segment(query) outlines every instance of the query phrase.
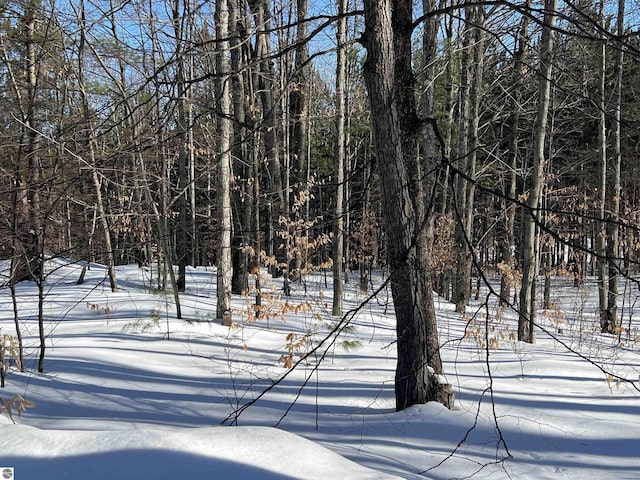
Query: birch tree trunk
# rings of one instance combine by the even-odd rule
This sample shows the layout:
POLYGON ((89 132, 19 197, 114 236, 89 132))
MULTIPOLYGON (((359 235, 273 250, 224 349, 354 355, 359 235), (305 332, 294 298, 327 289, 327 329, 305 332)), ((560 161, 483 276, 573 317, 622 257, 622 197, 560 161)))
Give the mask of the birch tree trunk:
POLYGON ((538 240, 537 225, 540 220, 539 208, 541 195, 544 184, 545 154, 545 142, 547 130, 547 118, 549 110, 551 86, 553 44, 557 10, 557 0, 545 0, 544 22, 540 44, 540 63, 538 75, 539 82, 537 112, 534 126, 533 165, 529 182, 527 205, 528 214, 523 220, 523 271, 519 302, 518 340, 530 343, 535 343, 535 287, 538 271, 536 245, 538 240))
POLYGON ((215 13, 217 48, 217 92, 220 114, 218 118, 218 167, 217 190, 217 222, 218 226, 217 253, 217 307, 216 314, 218 319, 224 322, 228 322, 231 301, 232 279, 231 239, 232 233, 231 186, 231 143, 233 131, 231 123, 232 105, 229 53, 229 13, 227 0, 217 0, 215 13))

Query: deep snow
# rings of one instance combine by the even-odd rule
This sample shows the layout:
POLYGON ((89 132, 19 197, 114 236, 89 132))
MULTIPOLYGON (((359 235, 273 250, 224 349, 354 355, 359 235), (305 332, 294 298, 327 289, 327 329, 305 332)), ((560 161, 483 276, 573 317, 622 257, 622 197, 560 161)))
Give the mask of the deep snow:
MULTIPOLYGON (((46 286, 45 321, 47 348, 44 374, 37 374, 37 290, 34 284, 20 284, 18 291, 21 324, 25 338, 26 373, 11 370, 0 398, 8 400, 18 393, 36 404, 12 424, 5 414, 0 416, 0 467, 14 467, 15 479, 74 478, 350 478, 472 478, 563 479, 640 479, 639 326, 633 309, 639 293, 631 286, 620 303, 625 327, 621 341, 598 334, 593 284, 575 289, 567 279, 554 278, 554 310, 540 313, 541 330, 535 345, 517 343, 514 313, 475 301, 463 318, 443 299, 436 299, 446 379, 456 388, 456 410, 448 411, 432 403, 394 412, 395 337, 390 293, 385 289, 359 311, 333 346, 328 341, 314 353, 302 359, 336 324, 329 314, 331 299, 330 275, 310 274, 285 305, 277 280, 266 280, 273 317, 248 323, 246 313, 254 298, 234 298, 234 329, 215 323, 215 270, 190 269, 187 292, 180 297, 185 320, 176 320, 172 298, 156 291, 155 270, 119 267, 120 291, 111 294, 103 267, 93 265, 83 286, 75 285, 80 266, 52 261, 46 286), (283 368, 288 356, 300 365, 292 371, 283 368), (245 407, 268 388, 255 404, 245 407)), ((0 334, 14 334, 11 297, 7 288, 0 290, 0 334)), ((344 306, 354 308, 366 297, 349 284, 344 306)), ((384 275, 378 271, 376 282, 380 284, 384 275)))

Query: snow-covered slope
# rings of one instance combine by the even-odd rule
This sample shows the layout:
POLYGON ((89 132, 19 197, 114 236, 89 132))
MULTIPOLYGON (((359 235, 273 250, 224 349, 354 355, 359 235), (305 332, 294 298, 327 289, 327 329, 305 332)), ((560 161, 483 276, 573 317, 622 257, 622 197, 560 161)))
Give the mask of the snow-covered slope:
MULTIPOLYGON (((385 291, 359 311, 348 330, 333 344, 327 342, 292 371, 284 368, 288 356, 296 363, 326 336, 337 320, 330 317, 330 275, 309 275, 290 300, 280 297, 278 281, 268 279, 264 301, 274 315, 249 323, 247 313, 254 298, 234 298, 234 329, 212 322, 215 311, 215 270, 190 269, 187 292, 180 297, 185 320, 176 320, 172 297, 156 292, 155 272, 131 266, 119 268, 120 291, 111 293, 102 267, 93 265, 83 286, 75 285, 79 267, 58 262, 47 280, 44 313, 47 342, 45 373, 38 374, 37 290, 33 284, 18 285, 20 319, 25 342, 25 374, 12 369, 0 397, 6 401, 19 394, 36 404, 13 423, 0 414, 0 467, 14 467, 15 479, 76 478, 190 478, 386 478, 387 474, 404 478, 579 479, 640 479, 639 324, 632 308, 638 293, 628 288, 621 310, 625 325, 621 341, 598 334, 593 284, 576 289, 561 278, 554 279, 553 310, 539 313, 542 330, 534 346, 514 341, 515 315, 492 305, 477 309, 473 304, 462 318, 443 299, 436 299, 446 378, 456 390, 456 409, 450 412, 437 405, 416 406, 399 413, 394 408, 395 330, 389 292, 385 291)), ((0 290, 0 334, 14 334, 13 307, 8 290, 0 290)), ((349 290, 345 299, 347 308, 357 306, 365 295, 349 290)))

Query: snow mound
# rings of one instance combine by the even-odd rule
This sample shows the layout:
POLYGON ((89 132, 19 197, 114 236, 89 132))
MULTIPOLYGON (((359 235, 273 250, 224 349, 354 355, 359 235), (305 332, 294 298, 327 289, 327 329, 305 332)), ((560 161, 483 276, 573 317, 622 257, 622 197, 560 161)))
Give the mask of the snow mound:
POLYGON ((186 429, 182 428, 157 430, 101 431, 43 430, 28 426, 0 424, 0 467, 14 467, 16 479, 27 480, 43 478, 109 480, 114 479, 202 479, 206 478, 253 479, 325 479, 329 478, 368 479, 394 478, 356 464, 307 439, 278 429, 265 427, 215 427, 186 429))

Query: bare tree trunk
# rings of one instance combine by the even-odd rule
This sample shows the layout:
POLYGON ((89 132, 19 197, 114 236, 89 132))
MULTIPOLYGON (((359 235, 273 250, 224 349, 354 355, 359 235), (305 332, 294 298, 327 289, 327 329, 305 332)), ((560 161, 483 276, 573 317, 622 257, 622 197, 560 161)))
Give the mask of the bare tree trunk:
POLYGON ((232 273, 231 242, 232 230, 231 189, 231 153, 232 127, 231 123, 232 105, 230 67, 228 55, 229 51, 229 13, 227 0, 217 0, 215 13, 217 46, 217 74, 219 75, 216 89, 219 103, 218 132, 219 137, 218 148, 217 210, 218 232, 217 269, 217 306, 216 315, 219 320, 227 323, 231 305, 232 273))
MULTIPOLYGON (((38 59, 36 53, 36 41, 35 34, 36 20, 35 16, 36 12, 35 3, 31 3, 25 14, 25 20, 27 32, 27 100, 26 135, 28 139, 26 156, 28 164, 29 180, 29 204, 31 228, 35 231, 36 235, 40 235, 42 231, 40 196, 40 168, 39 161, 40 139, 36 117, 38 81, 38 59)), ((31 267, 35 269, 32 273, 36 278, 41 272, 41 259, 39 254, 38 241, 34 246, 37 262, 31 267)))
POLYGON ((397 410, 402 410, 412 405, 437 400, 450 407, 452 402, 451 390, 439 384, 436 374, 442 372, 428 253, 430 242, 427 233, 428 214, 425 206, 424 189, 419 172, 418 154, 420 122, 416 109, 411 53, 412 15, 412 2, 408 0, 365 0, 365 28, 364 41, 367 52, 364 73, 370 99, 376 156, 382 187, 382 194, 389 263, 391 268, 393 301, 397 319, 397 340, 398 360, 395 382, 397 410))
POLYGON ((292 162, 293 156, 292 147, 290 97, 292 92, 289 85, 293 56, 291 49, 291 38, 290 30, 286 28, 278 28, 286 25, 284 18, 285 10, 274 7, 274 11, 281 10, 276 15, 275 25, 277 32, 277 48, 284 53, 278 56, 278 65, 276 69, 279 81, 279 105, 279 115, 276 123, 279 127, 280 132, 282 160, 282 185, 284 202, 280 207, 280 211, 276 218, 277 229, 275 233, 275 256, 277 260, 277 266, 274 274, 283 276, 283 293, 286 297, 291 295, 292 265, 295 255, 295 246, 297 232, 295 220, 292 216, 295 199, 292 182, 296 182, 292 171, 295 167, 292 162))
MULTIPOLYGON (((466 229, 466 214, 468 201, 467 196, 467 181, 463 175, 454 176, 455 184, 453 194, 453 203, 455 223, 455 245, 456 249, 454 275, 452 287, 453 291, 452 299, 457 313, 464 313, 470 294, 470 288, 469 279, 466 274, 467 257, 471 254, 467 241, 469 233, 466 229)), ((471 49, 472 27, 469 15, 473 7, 465 7, 466 24, 464 30, 460 68, 460 83, 458 117, 457 121, 458 127, 458 137, 456 163, 461 171, 471 178, 473 174, 469 169, 471 165, 469 154, 470 106, 471 102, 472 64, 471 49)))
MULTIPOLYGON (((262 106, 264 134, 264 156, 269 165, 271 191, 276 195, 277 201, 270 204, 273 213, 270 214, 270 222, 275 217, 276 219, 288 209, 288 198, 283 187, 283 179, 281 165, 280 152, 277 141, 277 129, 276 120, 277 108, 274 98, 274 72, 269 57, 271 53, 270 40, 272 20, 269 9, 269 0, 247 0, 253 15, 256 28, 256 44, 254 50, 255 59, 258 64, 258 89, 262 106)), ((282 239, 276 235, 267 235, 268 250, 278 257, 278 263, 285 263, 287 251, 278 247, 282 244, 282 239)))
MULTIPOLYGON (((608 230, 608 245, 607 256, 609 260, 609 267, 608 274, 609 278, 607 308, 610 322, 608 328, 612 333, 619 332, 620 321, 618 317, 618 309, 617 305, 619 285, 620 263, 620 244, 619 226, 621 186, 621 165, 622 161, 621 148, 621 117, 623 70, 623 49, 618 48, 616 53, 615 76, 615 108, 613 157, 609 208, 610 214, 610 220, 608 230)), ((621 38, 624 33, 625 0, 618 0, 617 25, 617 35, 621 38)))
POLYGON ((547 130, 547 118, 549 109, 551 84, 554 29, 556 24, 557 0, 545 0, 545 9, 543 30, 540 44, 539 93, 534 130, 533 166, 529 183, 529 193, 527 203, 528 214, 523 220, 523 274, 520 292, 518 334, 518 339, 525 342, 535 343, 535 285, 538 273, 538 267, 536 253, 536 245, 538 240, 537 225, 540 221, 539 204, 544 183, 545 157, 545 142, 547 130))
MULTIPOLYGON (((16 338, 18 342, 19 354, 19 368, 21 372, 24 372, 24 352, 22 332, 20 325, 20 320, 16 292, 15 283, 9 282, 10 291, 11 295, 14 319, 14 323, 16 332, 16 338)), ((11 270, 13 274, 14 263, 16 259, 12 257, 11 264, 11 270)), ((0 362, 0 369, 2 368, 2 364, 0 362)))
MULTIPOLYGON (((450 162, 452 158, 454 130, 454 122, 459 88, 457 81, 458 76, 457 47, 454 43, 454 28, 456 19, 454 15, 449 15, 444 23, 446 36, 444 53, 446 61, 444 85, 446 93, 445 100, 445 112, 447 120, 445 124, 443 149, 445 159, 448 159, 444 168, 441 181, 441 191, 438 208, 439 215, 443 217, 450 212, 451 200, 450 188, 451 180, 451 169, 450 162)), ((438 273, 437 292, 448 300, 452 300, 452 282, 454 275, 454 269, 450 267, 438 273)))
MULTIPOLYGON (((479 106, 483 74, 484 58, 484 39, 483 35, 484 13, 481 6, 465 6, 467 26, 463 48, 463 61, 461 69, 461 81, 462 85, 461 96, 461 119, 459 156, 464 156, 464 170, 467 176, 474 180, 476 172, 479 120, 479 106)), ((471 247, 468 243, 473 241, 473 215, 475 192, 475 185, 474 181, 468 181, 460 176, 457 185, 458 211, 459 217, 456 226, 456 241, 459 249, 457 263, 456 280, 454 286, 454 300, 457 312, 463 313, 469 301, 471 290, 472 256, 471 247)))
MULTIPOLYGON (((307 41, 307 14, 308 0, 296 0, 296 16, 297 24, 296 29, 294 70, 292 77, 292 87, 289 91, 289 111, 290 115, 289 124, 289 141, 292 165, 289 170, 294 173, 294 187, 300 191, 307 190, 307 149, 309 102, 309 72, 310 68, 307 41)), ((308 230, 294 233, 293 244, 293 259, 292 278, 297 281, 301 278, 302 263, 307 260, 303 257, 303 249, 298 248, 297 236, 308 236, 308 230)), ((295 214, 303 218, 307 209, 301 209, 295 214)))
POLYGON ((371 234, 371 227, 373 223, 373 209, 371 205, 371 194, 370 181, 372 173, 370 163, 366 162, 364 173, 365 190, 363 194, 363 202, 362 225, 366 230, 361 233, 362 251, 358 254, 359 264, 359 285, 360 291, 364 292, 368 291, 371 275, 371 271, 373 264, 373 252, 371 247, 373 244, 373 239, 369 238, 371 234))
MULTIPOLYGON (((606 218, 607 186, 607 151, 605 90, 606 86, 606 42, 602 40, 600 46, 600 62, 598 70, 599 81, 598 96, 598 180, 598 203, 596 241, 596 257, 598 293, 601 330, 603 333, 609 331, 609 322, 607 308, 607 280, 606 275, 607 271, 606 248, 606 218)), ((600 0, 600 19, 601 27, 605 29, 604 20, 604 0, 600 0)))
POLYGON ((110 231, 102 195, 102 187, 95 164, 95 155, 93 147, 90 147, 90 161, 92 166, 92 179, 96 193, 96 203, 99 220, 103 230, 107 262, 107 272, 112 292, 116 292, 118 288, 117 278, 115 270, 115 263, 110 231))
MULTIPOLYGON (((538 245, 538 260, 542 265, 542 272, 544 277, 543 296, 543 309, 551 309, 551 288, 552 258, 552 245, 545 238, 545 241, 540 241, 538 245)), ((544 191, 542 200, 544 212, 542 218, 543 225, 549 226, 547 213, 548 199, 548 192, 544 191)), ((548 144, 553 145, 553 142, 552 138, 548 144)))
POLYGON ((248 292, 249 268, 249 253, 248 248, 250 244, 251 220, 253 205, 252 183, 253 169, 250 143, 247 128, 247 119, 245 103, 249 95, 245 86, 247 60, 243 54, 244 50, 245 32, 244 19, 241 15, 238 6, 238 0, 228 0, 231 32, 230 39, 231 73, 233 108, 234 115, 232 156, 235 160, 234 165, 234 178, 239 179, 240 183, 234 190, 232 195, 233 213, 232 261, 233 265, 232 294, 242 294, 248 292))
MULTIPOLYGON (((166 292, 166 280, 168 272, 175 304, 177 319, 181 319, 182 315, 179 291, 177 285, 177 279, 173 268, 174 262, 174 253, 170 238, 170 233, 168 224, 170 199, 169 188, 169 155, 164 146, 157 153, 159 157, 160 171, 159 202, 154 201, 143 155, 138 157, 138 166, 141 172, 143 191, 156 219, 158 231, 158 241, 160 245, 162 254, 158 256, 158 288, 166 292)), ((159 70, 158 61, 159 43, 154 21, 150 21, 150 27, 152 52, 151 57, 154 73, 159 70)), ((162 126, 161 106, 156 104, 154 110, 154 124, 162 126)), ((155 131, 155 142, 161 146, 163 142, 163 127, 155 131)), ((154 77, 155 89, 159 89, 158 79, 154 77)), ((150 11, 153 11, 150 4, 150 11)))
POLYGON ((14 285, 23 280, 38 281, 42 268, 42 259, 40 253, 41 232, 39 184, 40 180, 39 152, 40 142, 37 121, 37 90, 38 86, 36 44, 35 36, 36 12, 35 4, 29 3, 26 7, 21 21, 23 25, 25 54, 23 75, 25 88, 23 98, 22 85, 18 83, 8 63, 7 68, 20 105, 22 124, 22 129, 17 158, 15 164, 13 205, 14 209, 12 245, 13 261, 10 283, 14 285))
MULTIPOLYGON (((517 189, 517 173, 520 160, 519 131, 520 123, 522 88, 524 76, 523 65, 529 41, 528 37, 529 19, 528 15, 523 15, 516 40, 517 48, 514 55, 511 109, 509 124, 509 144, 510 166, 507 178, 507 199, 504 205, 505 213, 504 236, 500 244, 501 261, 505 269, 501 274, 500 304, 504 306, 511 302, 512 287, 515 288, 515 279, 514 272, 515 268, 513 251, 515 244, 515 228, 516 206, 515 201, 517 189)), ((527 0, 527 7, 530 7, 530 0, 527 0)))
MULTIPOLYGON (((445 102, 445 112, 447 116, 446 128, 444 135, 444 150, 445 158, 451 159, 453 134, 454 124, 453 120, 457 94, 458 89, 455 80, 457 74, 454 56, 455 51, 454 44, 454 25, 455 17, 451 16, 444 22, 446 35, 445 46, 445 56, 446 60, 445 73, 445 89, 446 93, 445 102)), ((449 197, 450 169, 449 162, 447 162, 442 183, 442 190, 439 208, 439 212, 442 216, 447 213, 449 204, 449 197)), ((450 277, 447 272, 446 277, 450 277)), ((448 285, 445 289, 449 290, 448 285)))
MULTIPOLYGON (((118 91, 119 95, 118 102, 123 108, 123 117, 119 122, 118 137, 122 136, 121 142, 132 145, 139 141, 142 128, 138 118, 134 99, 127 90, 127 72, 128 72, 126 55, 122 50, 123 43, 119 33, 119 21, 116 15, 117 9, 115 4, 116 0, 109 0, 109 19, 112 38, 114 45, 119 76, 112 75, 112 80, 118 91)), ((132 229, 132 234, 135 244, 136 255, 139 265, 147 263, 152 259, 150 228, 148 219, 144 212, 144 190, 147 186, 141 184, 139 176, 135 176, 133 179, 135 200, 135 218, 132 229)), ((131 166, 135 168, 142 160, 142 152, 136 151, 127 156, 131 166)), ((90 48, 105 71, 109 71, 109 67, 102 61, 96 48, 89 44, 90 48)), ((89 245, 93 241, 89 238, 89 245)), ((93 225, 95 227, 95 214, 93 225)), ((92 227, 92 237, 94 228, 92 227)), ((152 42, 154 38, 152 34, 152 42)))
POLYGON ((338 20, 337 41, 336 92, 335 96, 336 108, 336 141, 335 174, 336 189, 334 217, 333 260, 333 296, 332 315, 341 316, 344 291, 343 265, 344 261, 344 215, 345 175, 346 147, 345 129, 346 109, 345 81, 346 73, 346 54, 345 47, 347 23, 345 15, 347 8, 347 0, 338 0, 338 20))
POLYGON ((188 143, 188 130, 192 127, 188 126, 187 105, 188 90, 187 86, 186 61, 184 49, 186 25, 189 21, 189 0, 185 0, 182 10, 180 6, 181 0, 172 0, 172 17, 175 40, 176 74, 175 78, 177 94, 176 105, 177 105, 176 134, 179 143, 178 148, 178 165, 177 196, 176 203, 178 211, 178 220, 176 226, 176 259, 178 266, 177 287, 180 292, 186 291, 186 267, 188 263, 189 241, 190 228, 187 207, 187 199, 189 183, 189 177, 190 151, 188 143))
POLYGON ((115 262, 110 229, 102 195, 102 182, 98 173, 96 154, 96 144, 95 133, 92 125, 90 107, 88 95, 86 89, 86 81, 84 73, 84 67, 86 40, 86 21, 84 0, 79 3, 79 20, 81 24, 80 33, 80 42, 78 48, 78 84, 82 102, 83 116, 86 132, 86 144, 89 156, 88 163, 91 169, 91 177, 95 189, 98 218, 103 231, 106 254, 107 271, 111 289, 114 292, 118 290, 117 279, 115 269, 115 262))
MULTIPOLYGON (((259 79, 253 69, 248 72, 246 79, 248 104, 245 112, 245 116, 249 130, 250 145, 248 149, 250 157, 250 161, 252 181, 251 197, 253 209, 250 221, 250 229, 253 233, 250 246, 249 273, 254 275, 255 301, 255 315, 259 318, 262 304, 261 281, 261 268, 262 248, 261 227, 260 210, 261 204, 260 200, 261 194, 260 186, 261 172, 261 163, 258 132, 257 127, 258 122, 257 111, 257 101, 255 89, 260 84, 259 79)), ((248 62, 249 53, 247 53, 247 64, 248 62)))
MULTIPOLYGON (((436 8, 436 0, 422 0, 423 14, 429 17, 425 20, 423 36, 423 57, 425 72, 425 88, 422 97, 422 115, 426 118, 434 118, 435 114, 435 93, 436 71, 438 31, 439 16, 433 13, 436 8)), ((435 156, 435 140, 432 129, 430 128, 424 148, 427 152, 424 154, 427 158, 435 156)))

